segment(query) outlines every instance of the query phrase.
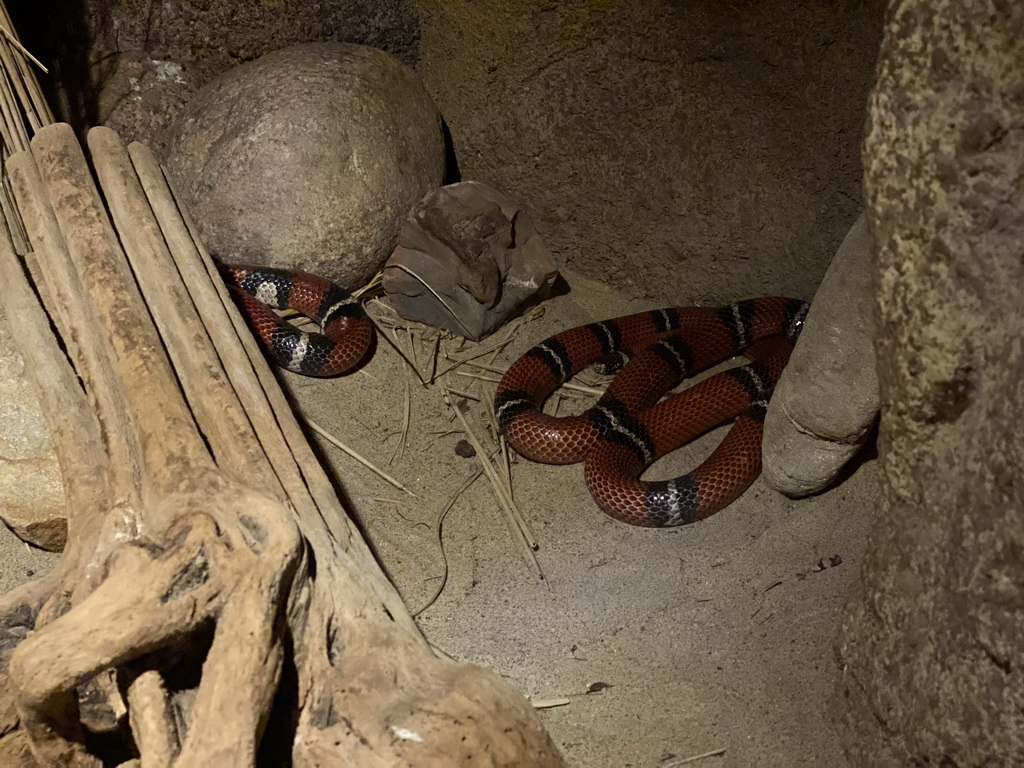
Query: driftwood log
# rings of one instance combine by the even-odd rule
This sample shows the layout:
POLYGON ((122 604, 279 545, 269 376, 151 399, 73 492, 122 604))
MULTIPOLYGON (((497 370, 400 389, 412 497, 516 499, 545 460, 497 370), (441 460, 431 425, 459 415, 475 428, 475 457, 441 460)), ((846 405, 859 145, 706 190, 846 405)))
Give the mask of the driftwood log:
POLYGON ((70 127, 58 124, 39 130, 29 150, 10 157, 7 168, 33 252, 25 257, 35 290, 9 237, 0 237, 0 291, 53 432, 68 498, 69 543, 55 571, 4 596, 0 606, 0 765, 246 766, 256 764, 310 766, 560 766, 563 762, 529 703, 489 671, 435 657, 351 522, 277 386, 148 149, 135 143, 126 149, 110 129, 93 128, 87 141, 95 178, 70 127))

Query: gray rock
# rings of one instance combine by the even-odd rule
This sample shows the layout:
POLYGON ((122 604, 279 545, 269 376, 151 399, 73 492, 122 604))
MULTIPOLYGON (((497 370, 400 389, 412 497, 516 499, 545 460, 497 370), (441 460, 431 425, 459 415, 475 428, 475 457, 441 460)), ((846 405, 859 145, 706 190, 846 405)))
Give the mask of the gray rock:
POLYGON ((83 16, 95 54, 131 51, 150 51, 157 58, 167 58, 185 63, 201 72, 219 72, 286 46, 322 40, 364 44, 387 51, 411 66, 418 60, 419 21, 415 6, 408 0, 261 0, 204 0, 200 2, 153 2, 149 0, 82 0, 80 13, 58 15, 48 32, 65 45, 82 35, 83 16))
POLYGON ((444 146, 439 113, 416 75, 390 55, 369 47, 334 43, 312 43, 283 49, 231 70, 205 86, 173 122, 167 146, 166 165, 210 250, 227 261, 306 269, 353 289, 372 277, 395 247, 401 222, 413 204, 443 180, 444 146))
POLYGON ((22 357, 16 349, 7 320, 0 313, 0 517, 22 540, 51 551, 60 551, 66 543, 67 527, 62 479, 47 423, 44 419, 35 392, 26 377, 22 357))
POLYGON ((766 417, 763 447, 764 477, 771 487, 795 498, 823 490, 833 481, 847 461, 862 447, 879 411, 879 394, 873 342, 874 312, 870 242, 863 214, 859 216, 839 248, 815 296, 804 331, 775 392, 766 417))
POLYGON ((128 141, 142 141, 158 154, 163 152, 167 127, 173 118, 198 90, 191 73, 173 60, 155 59, 142 52, 128 52, 103 57, 96 65, 95 79, 102 83, 96 98, 97 122, 115 130, 128 141))
POLYGON ((411 211, 402 227, 398 245, 383 272, 383 289, 401 316, 477 340, 491 333, 531 302, 546 296, 558 273, 556 262, 540 238, 528 213, 500 192, 480 182, 470 181, 445 186, 428 193, 411 211))

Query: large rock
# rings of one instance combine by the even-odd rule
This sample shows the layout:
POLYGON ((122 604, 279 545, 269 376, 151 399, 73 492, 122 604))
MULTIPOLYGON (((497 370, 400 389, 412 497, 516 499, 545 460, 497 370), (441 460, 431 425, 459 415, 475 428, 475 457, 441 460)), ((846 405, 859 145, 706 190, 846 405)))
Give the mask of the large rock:
POLYGON ((22 540, 51 551, 60 551, 66 543, 67 529, 62 480, 48 428, 34 390, 26 378, 22 357, 15 347, 6 318, 0 312, 0 517, 22 540))
POLYGON ((805 328, 773 396, 766 418, 763 445, 763 472, 766 482, 777 490, 796 498, 825 489, 864 443, 879 413, 879 392, 873 343, 874 323, 873 267, 868 233, 863 213, 849 230, 815 296, 805 328))
POLYGON ((209 249, 225 260, 304 269, 324 276, 350 288, 359 286, 377 271, 394 248, 402 219, 415 202, 444 179, 444 144, 439 113, 415 74, 386 52, 350 44, 316 43, 289 47, 231 70, 205 86, 173 122, 168 142, 166 164, 209 249))
POLYGON ((881 399, 880 446, 881 498, 863 562, 861 587, 851 604, 838 645, 843 685, 836 695, 849 765, 876 768, 1020 768, 1024 763, 1024 551, 1024 257, 1024 88, 1024 3, 904 0, 890 5, 874 88, 868 101, 864 155, 864 196, 874 252, 877 319, 876 347, 881 399))

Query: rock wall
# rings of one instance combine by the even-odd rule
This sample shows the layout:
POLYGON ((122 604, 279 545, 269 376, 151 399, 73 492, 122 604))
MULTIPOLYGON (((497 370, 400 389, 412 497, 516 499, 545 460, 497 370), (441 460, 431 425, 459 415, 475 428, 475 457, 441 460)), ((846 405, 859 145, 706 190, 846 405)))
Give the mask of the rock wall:
POLYGON ((462 177, 489 183, 530 209, 555 258, 636 295, 664 301, 722 303, 764 293, 787 293, 810 299, 839 243, 861 210, 859 143, 881 26, 883 2, 731 4, 710 0, 682 3, 669 0, 539 2, 535 0, 417 0, 422 25, 420 70, 450 128, 462 177))
POLYGON ((557 260, 636 295, 664 302, 724 302, 765 293, 787 293, 810 299, 836 249, 862 208, 860 150, 866 96, 879 41, 884 0, 797 4, 776 1, 739 6, 715 1, 627 0, 389 0, 260 1, 220 0, 173 3, 45 0, 12 10, 22 35, 37 54, 57 63, 65 110, 82 124, 106 124, 161 151, 164 127, 196 90, 225 68, 297 42, 332 39, 380 46, 417 68, 449 126, 461 178, 487 182, 529 210, 557 260))
POLYGON ((865 556, 863 596, 846 622, 841 653, 845 671, 846 726, 851 766, 1021 766, 1024 762, 1024 484, 1021 480, 1024 449, 1019 425, 1024 417, 1024 127, 1024 5, 991 0, 967 4, 947 1, 904 0, 893 4, 880 57, 878 81, 869 104, 870 118, 864 153, 868 220, 876 256, 878 324, 877 349, 882 410, 880 456, 884 479, 881 514, 865 556))

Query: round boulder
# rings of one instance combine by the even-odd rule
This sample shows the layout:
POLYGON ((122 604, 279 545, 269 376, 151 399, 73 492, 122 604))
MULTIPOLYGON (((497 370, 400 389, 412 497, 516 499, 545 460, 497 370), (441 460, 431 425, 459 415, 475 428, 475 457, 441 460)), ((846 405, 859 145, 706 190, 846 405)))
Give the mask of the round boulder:
POLYGON ((208 249, 223 261, 312 271, 349 288, 359 287, 377 271, 394 248, 405 213, 428 191, 443 181, 444 143, 439 112, 416 75, 392 56, 374 48, 342 43, 314 43, 288 47, 234 68, 207 84, 173 121, 167 145, 166 166, 208 249))

